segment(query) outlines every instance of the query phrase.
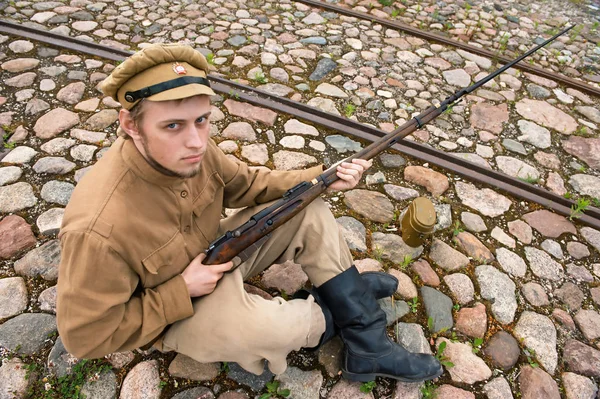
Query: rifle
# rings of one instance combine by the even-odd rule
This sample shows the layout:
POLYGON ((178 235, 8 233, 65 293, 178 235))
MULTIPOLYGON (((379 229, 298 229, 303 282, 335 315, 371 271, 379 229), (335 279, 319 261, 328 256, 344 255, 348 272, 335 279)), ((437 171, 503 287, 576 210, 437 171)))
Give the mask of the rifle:
POLYGON ((342 162, 350 162, 354 159, 361 159, 368 160, 376 156, 406 136, 421 128, 457 103, 460 98, 478 88, 565 33, 576 25, 573 25, 557 34, 469 87, 461 89, 447 98, 437 107, 431 106, 398 128, 356 153, 331 166, 320 175, 309 182, 305 181, 288 190, 281 199, 255 214, 245 223, 232 231, 228 231, 209 244, 203 264, 209 265, 225 263, 236 258, 234 268, 247 259, 268 238, 270 233, 288 221, 324 192, 330 184, 339 179, 336 174, 337 165, 342 162))

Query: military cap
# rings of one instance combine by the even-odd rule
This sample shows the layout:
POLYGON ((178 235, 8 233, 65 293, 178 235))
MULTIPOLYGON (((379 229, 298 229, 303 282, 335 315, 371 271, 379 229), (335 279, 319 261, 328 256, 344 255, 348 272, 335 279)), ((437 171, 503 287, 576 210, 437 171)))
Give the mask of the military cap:
POLYGON ((215 95, 207 78, 208 72, 211 68, 203 55, 188 45, 176 44, 153 44, 130 56, 113 70, 111 74, 103 81, 101 86, 102 92, 117 101, 126 109, 130 109, 143 98, 153 101, 162 101, 180 99, 202 94, 209 95, 215 95))

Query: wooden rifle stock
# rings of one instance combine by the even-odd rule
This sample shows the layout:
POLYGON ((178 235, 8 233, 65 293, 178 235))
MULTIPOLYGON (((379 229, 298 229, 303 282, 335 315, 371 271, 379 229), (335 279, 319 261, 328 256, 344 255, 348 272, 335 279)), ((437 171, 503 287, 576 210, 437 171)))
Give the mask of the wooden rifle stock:
POLYGON ((333 165, 316 178, 309 182, 303 182, 288 190, 280 200, 252 216, 247 222, 232 231, 228 231, 211 243, 206 251, 207 258, 202 262, 207 265, 226 263, 238 256, 243 261, 250 255, 243 252, 254 251, 253 245, 265 239, 268 234, 284 224, 324 192, 330 184, 339 179, 336 174, 337 165, 342 162, 350 162, 354 159, 370 160, 406 136, 430 122, 459 100, 463 96, 470 93, 495 77, 573 28, 574 25, 566 29, 472 85, 458 91, 443 101, 438 107, 432 106, 390 133, 353 155, 333 165))

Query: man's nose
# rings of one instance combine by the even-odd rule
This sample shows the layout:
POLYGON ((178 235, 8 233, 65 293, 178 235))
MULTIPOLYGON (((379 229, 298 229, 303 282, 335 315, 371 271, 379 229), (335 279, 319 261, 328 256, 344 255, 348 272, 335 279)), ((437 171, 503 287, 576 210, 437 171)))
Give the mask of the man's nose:
POLYGON ((206 143, 206 141, 202 134, 201 130, 195 126, 191 126, 191 127, 187 129, 186 140, 185 145, 189 148, 202 148, 206 143))

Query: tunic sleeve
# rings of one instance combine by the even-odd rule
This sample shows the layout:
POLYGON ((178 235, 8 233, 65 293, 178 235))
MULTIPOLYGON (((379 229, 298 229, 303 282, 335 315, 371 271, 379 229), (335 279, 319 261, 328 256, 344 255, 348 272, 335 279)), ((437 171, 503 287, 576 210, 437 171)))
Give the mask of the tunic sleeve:
POLYGON ((61 259, 57 291, 57 321, 59 333, 66 349, 75 356, 81 358, 98 358, 114 352, 129 350, 143 346, 157 337, 167 325, 193 315, 191 300, 182 276, 178 275, 151 289, 136 290, 140 279, 133 269, 109 246, 96 237, 86 232, 70 231, 61 236, 61 259))

